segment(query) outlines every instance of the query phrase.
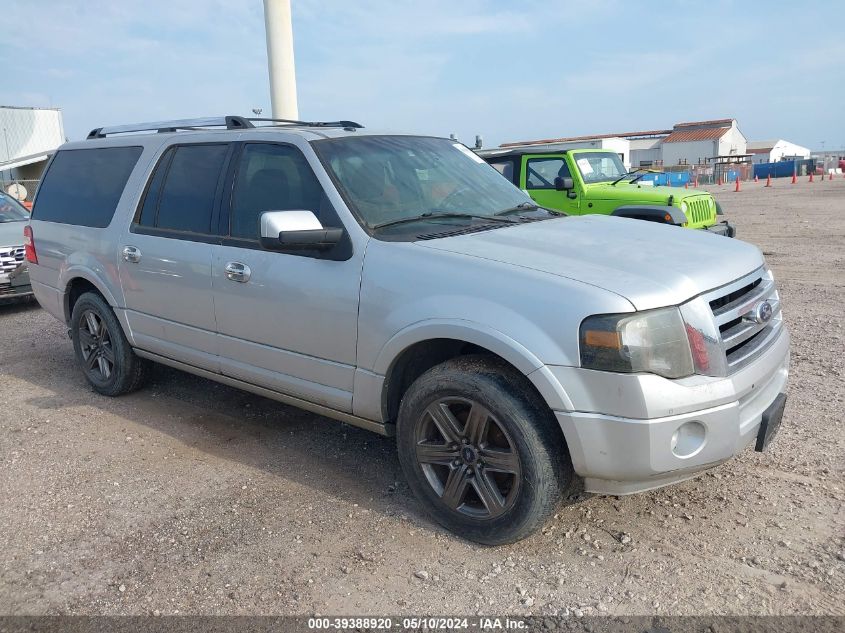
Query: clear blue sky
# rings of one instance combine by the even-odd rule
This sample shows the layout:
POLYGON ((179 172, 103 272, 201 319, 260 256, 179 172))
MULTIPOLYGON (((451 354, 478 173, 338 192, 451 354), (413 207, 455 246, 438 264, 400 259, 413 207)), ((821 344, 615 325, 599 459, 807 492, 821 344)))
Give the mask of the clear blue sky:
MULTIPOLYGON (((370 127, 446 135, 453 131, 468 144, 481 132, 487 146, 513 140, 669 127, 679 121, 734 117, 750 141, 780 137, 815 149, 845 146, 845 5, 840 1, 787 2, 771 1, 618 2, 614 0, 583 2, 452 0, 378 1, 292 0, 300 116, 311 119, 355 119, 370 127)), ((248 114, 253 107, 270 109, 261 0, 3 0, 4 35, 0 39, 0 104, 62 107, 67 136, 80 139, 92 127, 129 122, 233 113, 248 114)))

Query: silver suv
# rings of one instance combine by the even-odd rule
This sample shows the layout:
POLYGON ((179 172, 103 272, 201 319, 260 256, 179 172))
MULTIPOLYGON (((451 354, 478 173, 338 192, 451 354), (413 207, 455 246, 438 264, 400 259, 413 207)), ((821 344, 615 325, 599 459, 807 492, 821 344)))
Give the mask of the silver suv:
POLYGON ((0 306, 11 300, 32 296, 32 293, 25 261, 24 227, 29 219, 29 211, 11 196, 0 190, 0 306))
POLYGON ((371 133, 352 122, 306 123, 225 117, 95 129, 86 140, 63 145, 53 157, 37 196, 27 233, 31 280, 40 305, 69 326, 76 358, 95 391, 112 397, 139 388, 151 360, 396 438, 399 457, 410 486, 440 523, 466 538, 490 544, 519 540, 540 526, 578 474, 591 492, 621 495, 679 482, 734 456, 750 443, 762 451, 779 425, 784 406, 789 350, 777 290, 759 249, 740 241, 636 220, 601 216, 565 217, 540 207, 466 147, 445 138, 371 133))

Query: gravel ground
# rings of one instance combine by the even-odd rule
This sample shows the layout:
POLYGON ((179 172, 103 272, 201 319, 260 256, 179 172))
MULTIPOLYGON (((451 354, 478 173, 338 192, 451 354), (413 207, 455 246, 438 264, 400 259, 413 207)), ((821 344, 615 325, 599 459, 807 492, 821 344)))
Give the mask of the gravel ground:
POLYGON ((763 248, 779 282, 793 342, 789 402, 780 435, 766 454, 748 453, 696 479, 661 491, 623 498, 581 495, 567 501, 541 533, 510 547, 486 548, 460 540, 431 523, 405 485, 391 440, 162 367, 145 390, 113 400, 94 394, 74 366, 71 345, 61 324, 33 305, 0 309, 0 614, 476 614, 845 614, 845 518, 842 321, 845 295, 845 179, 832 182, 742 186, 713 188, 742 237, 763 248))

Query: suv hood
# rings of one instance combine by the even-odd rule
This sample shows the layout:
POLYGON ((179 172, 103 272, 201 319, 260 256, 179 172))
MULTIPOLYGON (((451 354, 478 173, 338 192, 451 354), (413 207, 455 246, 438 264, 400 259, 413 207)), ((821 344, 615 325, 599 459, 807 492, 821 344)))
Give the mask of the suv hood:
POLYGON ((626 298, 638 311, 679 304, 709 290, 719 287, 755 270, 764 264, 762 252, 750 244, 701 231, 624 218, 590 215, 546 220, 416 243, 422 247, 486 259, 544 272, 600 287, 626 298))
POLYGON ((15 246, 22 246, 24 242, 23 230, 27 223, 26 221, 14 221, 12 222, 0 222, 0 247, 15 246))

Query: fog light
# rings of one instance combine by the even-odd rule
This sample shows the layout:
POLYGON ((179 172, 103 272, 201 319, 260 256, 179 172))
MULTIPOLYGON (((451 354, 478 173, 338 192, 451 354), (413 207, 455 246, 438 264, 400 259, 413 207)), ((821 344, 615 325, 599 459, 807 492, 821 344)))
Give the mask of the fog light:
POLYGON ((688 458, 698 453, 703 447, 705 443, 706 427, 701 423, 697 421, 691 421, 683 424, 675 431, 671 439, 671 448, 673 453, 680 458, 688 458))

